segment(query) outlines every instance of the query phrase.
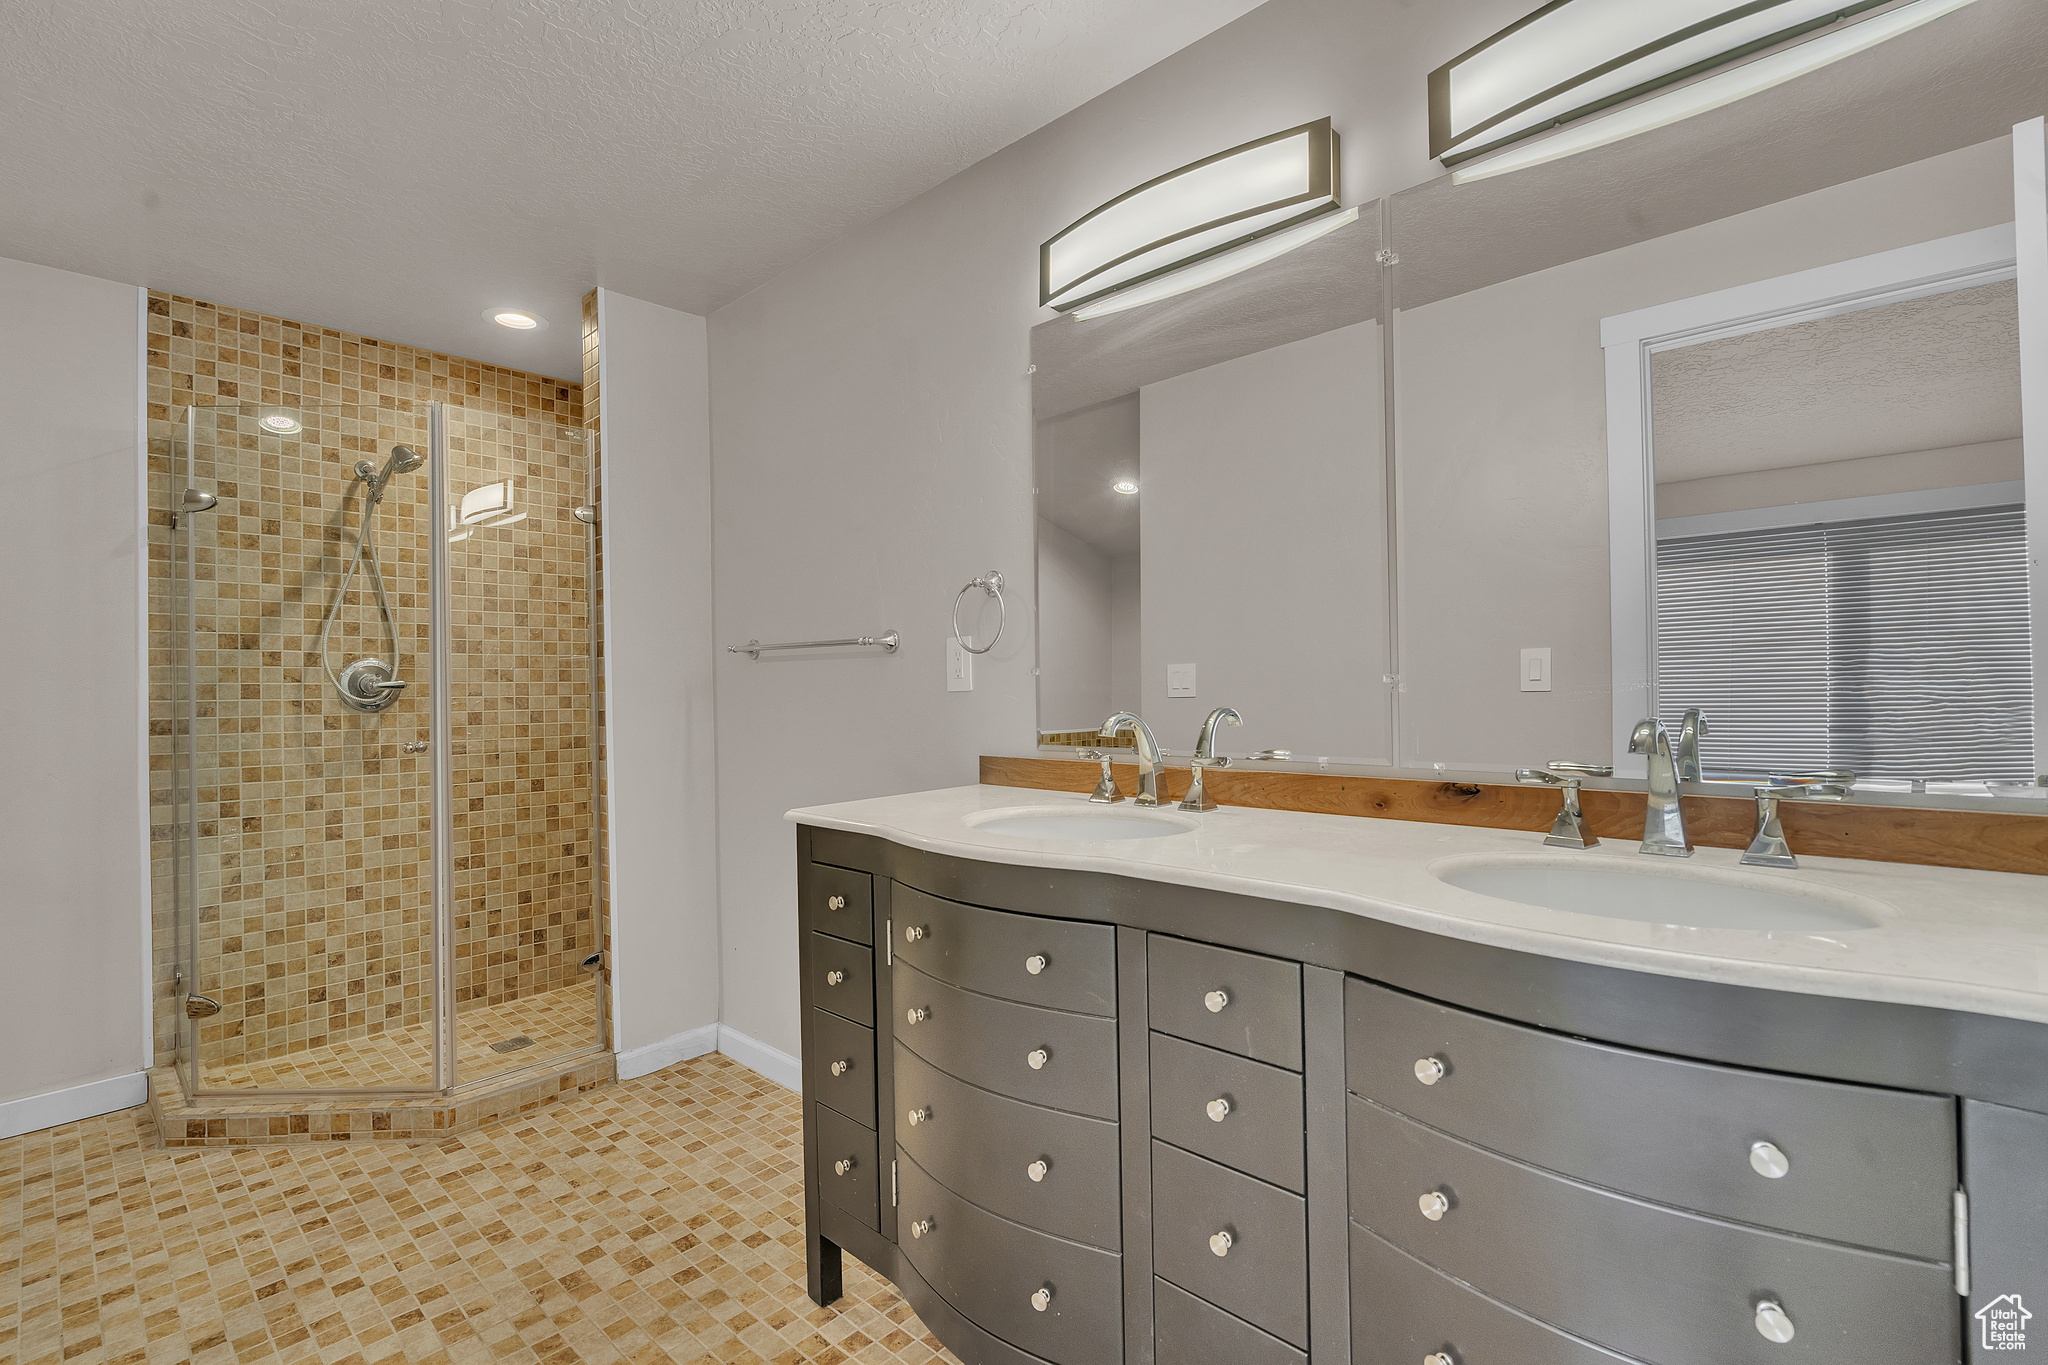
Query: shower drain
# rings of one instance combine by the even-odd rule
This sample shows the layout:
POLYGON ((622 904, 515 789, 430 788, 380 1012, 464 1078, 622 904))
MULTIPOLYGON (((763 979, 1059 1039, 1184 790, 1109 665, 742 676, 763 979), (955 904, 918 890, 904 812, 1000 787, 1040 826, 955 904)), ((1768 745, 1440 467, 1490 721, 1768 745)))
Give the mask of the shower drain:
POLYGON ((507 1053, 523 1049, 534 1045, 534 1040, 524 1035, 519 1035, 489 1045, 492 1051, 503 1053, 507 1053))

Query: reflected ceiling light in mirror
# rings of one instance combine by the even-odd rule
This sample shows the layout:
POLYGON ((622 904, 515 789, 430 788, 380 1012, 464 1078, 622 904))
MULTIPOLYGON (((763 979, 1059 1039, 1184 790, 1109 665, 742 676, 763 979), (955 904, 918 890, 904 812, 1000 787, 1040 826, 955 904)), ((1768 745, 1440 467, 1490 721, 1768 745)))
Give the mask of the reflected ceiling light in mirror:
POLYGON ((1132 479, 1121 479, 1114 482, 1111 486, 1114 492, 1125 495, 1135 495, 1138 491, 1138 484, 1132 479))
POLYGON ((1066 312, 1191 265, 1339 212, 1339 139, 1327 118, 1250 142, 1165 174, 1107 202, 1062 230, 1040 247, 1041 302, 1066 312))
MULTIPOLYGON (((1785 0, 1740 6, 1603 61, 1616 40, 1581 51, 1577 63, 1597 62, 1578 77, 1562 74, 1573 66, 1556 41, 1510 48, 1532 64, 1526 72, 1482 64, 1463 105, 1456 101, 1457 67, 1539 22, 1583 8, 1581 19, 1645 20, 1648 14, 1723 8, 1713 0, 1675 0, 1671 5, 1637 5, 1634 0, 1560 0, 1433 74, 1430 78, 1432 153, 1455 169, 1452 182, 1462 184, 1561 159, 1701 114, 1808 74, 1970 4, 1971 0, 1914 0, 1871 17, 1830 29, 1747 62, 1606 113, 1548 138, 1511 148, 1474 165, 1460 164, 1539 132, 1837 22, 1876 6, 1785 0), (1731 46, 1703 56, 1715 37, 1731 46), (1448 150, 1438 151, 1440 131, 1451 140, 1448 150), (1545 68, 1535 65, 1539 58, 1558 63, 1545 68)), ((1596 24, 1581 23, 1570 33, 1591 40, 1602 32, 1596 24)), ((1617 29, 1625 41, 1641 36, 1640 28, 1617 29)))
POLYGON ((1199 288, 1264 263, 1357 220, 1360 211, 1355 207, 1323 216, 1283 232, 1258 239, 1231 252, 1207 258, 1181 270, 1148 281, 1097 302, 1074 310, 1072 316, 1083 320, 1122 311, 1199 288))

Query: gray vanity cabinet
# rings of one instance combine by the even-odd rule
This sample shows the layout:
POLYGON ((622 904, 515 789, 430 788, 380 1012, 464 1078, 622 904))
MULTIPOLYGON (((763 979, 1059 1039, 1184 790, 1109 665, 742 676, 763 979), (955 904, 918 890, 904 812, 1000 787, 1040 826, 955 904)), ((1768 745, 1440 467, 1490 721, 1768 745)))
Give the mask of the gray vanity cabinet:
POLYGON ((954 860, 857 835, 802 831, 808 1261, 813 1298, 835 1298, 841 1247, 881 1270, 965 1365, 1933 1365, 2011 1358, 1981 1347, 1968 1312, 2016 1317, 2019 1298, 2047 1300, 2048 1027, 1656 977, 1486 948, 1345 914, 1110 876, 954 860), (1982 1199, 1973 1266, 1957 1264, 1964 1208, 1982 1199))

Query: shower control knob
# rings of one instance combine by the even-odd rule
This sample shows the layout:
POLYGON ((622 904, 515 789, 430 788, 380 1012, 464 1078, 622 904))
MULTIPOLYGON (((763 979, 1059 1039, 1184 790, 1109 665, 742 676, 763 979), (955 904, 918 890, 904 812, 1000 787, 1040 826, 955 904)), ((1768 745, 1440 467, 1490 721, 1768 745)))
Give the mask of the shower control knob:
POLYGON ((1230 1004, 1230 996, 1226 991, 1219 989, 1207 993, 1204 997, 1203 1003, 1208 1011, 1212 1013, 1220 1013, 1230 1004))
POLYGON ((1234 1238, 1228 1230, 1223 1230, 1212 1235, 1208 1240, 1208 1245, 1213 1254, 1219 1258, 1227 1256, 1234 1243, 1234 1238))
POLYGON ((837 1160, 833 1166, 834 1173, 839 1176, 845 1176, 855 1168, 857 1163, 855 1157, 849 1157, 837 1160))
POLYGON ((1043 1069, 1050 1059, 1049 1049, 1039 1048, 1027 1054, 1027 1064, 1034 1070, 1043 1069))
POLYGON ((829 1071, 835 1077, 845 1075, 851 1068, 851 1060, 836 1060, 830 1064, 829 1071))
POLYGON ((911 1231, 913 1238, 920 1239, 932 1231, 934 1227, 934 1221, 928 1218, 914 1222, 911 1226, 911 1231))
POLYGON ((1794 1339, 1795 1331, 1793 1322, 1778 1303, 1770 1300, 1763 1300, 1756 1304, 1754 1322, 1757 1332, 1771 1342, 1780 1344, 1789 1343, 1794 1339))
POLYGON ((1208 1102, 1205 1108, 1208 1117, 1211 1121, 1220 1123, 1226 1119, 1232 1111, 1232 1107, 1228 1098, 1219 1097, 1208 1102))
POLYGON ((1418 1203, 1420 1211, 1425 1218, 1431 1221, 1440 1221, 1450 1207, 1450 1202, 1446 1195, 1439 1191, 1431 1191, 1420 1196, 1418 1203))
POLYGON ((1044 1286, 1033 1293, 1030 1299, 1031 1305, 1037 1312, 1046 1312, 1053 1297, 1051 1286, 1044 1286))
POLYGON ((825 982, 828 987, 835 987, 843 983, 845 979, 844 971, 835 969, 827 972, 825 982))
POLYGON ((828 898, 827 905, 828 910, 841 910, 846 908, 846 900, 844 896, 838 895, 833 895, 828 898))
POLYGON ((907 1111, 907 1122, 912 1126, 916 1126, 931 1119, 931 1110, 927 1107, 907 1111))
POLYGON ((1043 1159, 1033 1161, 1027 1167, 1027 1176, 1034 1183, 1042 1182, 1050 1169, 1047 1161, 1043 1159))
POLYGON ((1447 1072, 1447 1068, 1441 1059, 1434 1057, 1425 1057, 1415 1061, 1413 1069, 1416 1080, 1425 1085, 1435 1085, 1447 1072))
POLYGON ((1048 965, 1048 960, 1043 954, 1030 956, 1025 963, 1025 970, 1032 975, 1042 974, 1048 965))
POLYGON ((906 927, 905 936, 907 942, 914 942, 922 940, 926 935, 926 929, 922 926, 911 925, 906 927))
POLYGON ((913 1026, 924 1022, 930 1017, 928 1009, 921 1007, 913 1007, 906 1011, 906 1022, 913 1026))
POLYGON ((1789 1173, 1789 1158, 1770 1141, 1758 1141, 1750 1148, 1749 1163, 1758 1174, 1771 1179, 1780 1179, 1789 1173))

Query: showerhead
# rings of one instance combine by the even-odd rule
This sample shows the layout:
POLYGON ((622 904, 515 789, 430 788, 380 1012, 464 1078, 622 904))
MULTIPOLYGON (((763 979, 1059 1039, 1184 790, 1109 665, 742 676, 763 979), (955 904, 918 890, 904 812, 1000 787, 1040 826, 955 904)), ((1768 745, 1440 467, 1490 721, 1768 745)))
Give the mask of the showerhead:
POLYGON ((395 445, 392 450, 390 461, 387 465, 387 471, 409 472, 425 464, 425 457, 409 446, 395 445))
POLYGON ((368 461, 358 461, 354 472, 369 485, 369 498, 373 501, 380 500, 386 485, 394 473, 410 472, 425 464, 426 458, 408 445, 395 445, 383 467, 373 474, 368 461))

